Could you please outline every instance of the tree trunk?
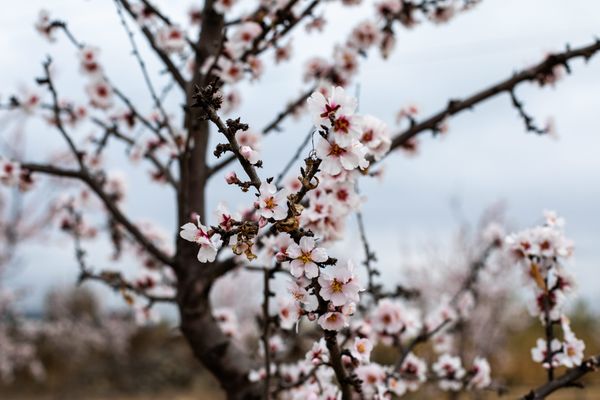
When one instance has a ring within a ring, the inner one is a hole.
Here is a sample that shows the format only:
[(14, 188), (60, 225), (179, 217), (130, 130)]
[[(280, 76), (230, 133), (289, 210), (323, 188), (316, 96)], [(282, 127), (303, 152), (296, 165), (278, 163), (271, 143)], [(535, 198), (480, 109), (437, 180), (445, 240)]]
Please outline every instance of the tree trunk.
[[(208, 273), (215, 264), (200, 264), (196, 257), (198, 250), (197, 245), (177, 238), (176, 270), (178, 282), (177, 289), (177, 299), (180, 315), (180, 329), (190, 346), (195, 356), (216, 378), (227, 395), (227, 399), (246, 400), (260, 399), (260, 386), (248, 381), (248, 373), (253, 366), (252, 360), (222, 332), (212, 315), (210, 292), (213, 282)], [(202, 29), (198, 40), (195, 73), (186, 90), (186, 102), (188, 107), (185, 114), (184, 125), (189, 137), (189, 150), (179, 159), (181, 188), (177, 198), (179, 227), (189, 221), (193, 212), (198, 213), (202, 221), (206, 222), (205, 192), (207, 179), (207, 170), (206, 155), (208, 150), (209, 130), (208, 121), (199, 119), (196, 110), (189, 108), (196, 85), (201, 85), (204, 79), (200, 72), (201, 67), (207, 58), (217, 53), (221, 45), (224, 23), (222, 15), (215, 13), (213, 9), (213, 0), (206, 0), (204, 7)]]
[(180, 329), (187, 340), (196, 358), (215, 376), (226, 393), (228, 399), (245, 400), (260, 399), (260, 387), (256, 384), (249, 382), (247, 378), (248, 372), (253, 366), (248, 356), (225, 336), (212, 316), (212, 311), (209, 297), (210, 287), (204, 287), (202, 269), (211, 267), (211, 265), (197, 265), (198, 261), (194, 258), (185, 276), (179, 276), (178, 287), (178, 303), (180, 312), (181, 324)]

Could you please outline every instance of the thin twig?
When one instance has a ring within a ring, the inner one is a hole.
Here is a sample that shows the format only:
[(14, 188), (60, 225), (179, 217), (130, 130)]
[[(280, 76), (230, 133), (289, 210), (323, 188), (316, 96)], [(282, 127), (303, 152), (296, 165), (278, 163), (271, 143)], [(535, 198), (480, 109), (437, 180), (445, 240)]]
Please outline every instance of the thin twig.
[(138, 48), (132, 31), (129, 27), (125, 19), (119, 0), (114, 0), (118, 15), (121, 23), (127, 34), (130, 44), (132, 48), (132, 52), (140, 67), (144, 80), (152, 98), (155, 106), (159, 111), (163, 120), (162, 123), (167, 129), (172, 139), (175, 139), (175, 134), (169, 122), (169, 119), (164, 107), (155, 90), (148, 72), (146, 66), (145, 62), (140, 53)]
[(307, 135), (293, 155), (280, 173), (275, 181), (275, 185), (278, 187), (280, 186), (282, 181), (287, 173), (298, 159), (299, 159), (304, 149), (310, 141), (314, 133), (314, 127), (311, 127)]
[(513, 106), (515, 107), (524, 123), (527, 131), (542, 135), (548, 133), (548, 128), (539, 128), (535, 123), (533, 117), (528, 114), (525, 110), (523, 104), (516, 96), (515, 90), (514, 89), (509, 92)]
[[(165, 52), (157, 46), (156, 42), (152, 33), (147, 27), (143, 26), (142, 25), (141, 30), (150, 45), (157, 55), (161, 60), (180, 88), (185, 92), (187, 85), (187, 83), (181, 72)], [(116, 0), (121, 3), (127, 12), (132, 18), (136, 18), (135, 14), (128, 0)]]
[(67, 132), (62, 121), (61, 112), (57, 92), (53, 83), (50, 72), (50, 66), (53, 61), (49, 57), (43, 65), (45, 73), (45, 78), (38, 80), (39, 83), (47, 85), (52, 97), (52, 108), (56, 126), (63, 137), (82, 171), (88, 170), (83, 161), (83, 154), (78, 150), (69, 134)]

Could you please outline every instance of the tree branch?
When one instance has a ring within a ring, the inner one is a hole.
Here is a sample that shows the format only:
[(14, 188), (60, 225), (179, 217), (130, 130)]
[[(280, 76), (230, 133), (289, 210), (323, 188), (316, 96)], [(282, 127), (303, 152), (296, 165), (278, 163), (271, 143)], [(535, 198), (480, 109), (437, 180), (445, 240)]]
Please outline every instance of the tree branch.
[(126, 32), (129, 41), (131, 45), (133, 54), (139, 64), (144, 80), (152, 98), (155, 106), (160, 113), (163, 120), (161, 125), (166, 126), (169, 133), (172, 138), (175, 139), (175, 135), (171, 126), (168, 120), (168, 116), (155, 90), (146, 67), (145, 62), (138, 49), (134, 36), (125, 19), (119, 0), (115, 0), (116, 9), (121, 23)]
[(560, 389), (577, 385), (577, 381), (589, 372), (597, 371), (600, 366), (600, 355), (596, 355), (583, 362), (580, 366), (569, 369), (563, 375), (548, 382), (531, 391), (526, 395), (520, 398), (522, 400), (541, 400), (547, 397), (547, 396)]
[[(313, 86), (304, 92), (295, 100), (291, 103), (283, 110), (277, 114), (277, 116), (262, 129), (262, 134), (265, 136), (274, 131), (280, 131), (279, 124), (305, 102), (308, 97), (317, 89)], [(212, 166), (209, 171), (208, 176), (212, 176), (219, 171), (224, 168), (237, 158), (234, 156), (227, 156)]]
[(257, 189), (260, 187), (261, 181), (257, 174), (255, 165), (251, 164), (240, 152), (240, 147), (235, 137), (235, 133), (239, 129), (247, 130), (247, 125), (240, 123), (239, 120), (227, 120), (226, 124), (219, 116), (216, 111), (214, 101), (214, 89), (210, 84), (198, 90), (194, 97), (197, 102), (191, 106), (201, 108), (205, 115), (205, 118), (211, 121), (226, 138), (229, 144), (229, 149), (238, 160), (240, 164), (250, 179), (250, 185)]
[(108, 194), (105, 193), (99, 183), (87, 172), (60, 168), (50, 165), (31, 163), (22, 163), (22, 167), (32, 172), (37, 172), (60, 177), (79, 179), (87, 184), (90, 189), (99, 197), (107, 209), (116, 220), (136, 239), (139, 244), (160, 261), (166, 265), (175, 267), (175, 263), (173, 259), (164, 253), (151, 242), (122, 212)]
[(514, 74), (510, 77), (498, 83), (484, 89), (462, 100), (450, 100), (446, 108), (423, 121), (415, 124), (393, 138), (390, 150), (403, 146), (411, 139), (422, 132), (430, 130), (435, 131), (439, 129), (439, 124), (449, 117), (471, 108), (488, 99), (504, 92), (511, 92), (515, 87), (524, 82), (530, 81), (541, 80), (551, 74), (554, 67), (562, 65), (568, 69), (568, 61), (577, 58), (582, 58), (587, 61), (600, 50), (600, 40), (596, 40), (593, 44), (573, 49), (568, 48), (563, 52), (550, 55), (543, 61), (531, 67)]
[(49, 69), (52, 61), (49, 57), (43, 65), (45, 73), (45, 77), (41, 79), (38, 79), (38, 83), (47, 85), (52, 97), (52, 110), (56, 126), (67, 143), (69, 148), (76, 160), (82, 170), (86, 170), (87, 168), (83, 162), (82, 154), (76, 147), (73, 141), (67, 132), (63, 124), (61, 117), (61, 111), (58, 98), (58, 94), (51, 78), (50, 70)]
[[(142, 25), (141, 30), (150, 45), (155, 52), (161, 60), (180, 88), (185, 91), (187, 83), (185, 79), (179, 70), (175, 65), (167, 54), (163, 50), (158, 47), (156, 43), (153, 35), (147, 27), (143, 26)], [(132, 18), (136, 19), (135, 13), (134, 13), (128, 0), (116, 0), (121, 3), (127, 12)]]

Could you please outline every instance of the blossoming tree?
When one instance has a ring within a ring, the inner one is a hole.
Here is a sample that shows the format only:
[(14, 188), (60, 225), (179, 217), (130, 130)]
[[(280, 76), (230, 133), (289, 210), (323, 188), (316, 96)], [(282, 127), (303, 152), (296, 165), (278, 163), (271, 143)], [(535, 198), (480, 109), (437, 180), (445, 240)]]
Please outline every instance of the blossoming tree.
[[(445, 132), (447, 119), (492, 97), (507, 93), (528, 131), (545, 135), (552, 127), (539, 127), (515, 94), (515, 87), (528, 83), (548, 85), (570, 70), (571, 59), (589, 59), (600, 50), (600, 41), (549, 55), (539, 62), (469, 96), (449, 101), (446, 108), (420, 121), (413, 106), (398, 113), (408, 127), (394, 134), (379, 117), (358, 113), (357, 100), (348, 90), (361, 61), (377, 51), (385, 58), (394, 50), (396, 31), (423, 23), (443, 23), (476, 6), (475, 0), (383, 0), (374, 2), (373, 15), (353, 28), (349, 36), (336, 45), (330, 58), (310, 58), (306, 64), (306, 91), (288, 103), (261, 132), (238, 118), (224, 119), (241, 101), (237, 86), (265, 74), (265, 56), (282, 63), (291, 59), (293, 36), (302, 28), (317, 34), (326, 22), (323, 12), (330, 2), (315, 0), (262, 0), (258, 1), (210, 0), (190, 10), (188, 25), (174, 21), (148, 0), (113, 0), (152, 102), (152, 110), (145, 110), (116, 85), (104, 69), (99, 48), (70, 30), (67, 23), (42, 10), (34, 27), (50, 41), (65, 40), (76, 49), (81, 70), (87, 81), (81, 99), (64, 99), (54, 78), (55, 62), (45, 59), (37, 90), (13, 95), (2, 107), (12, 114), (43, 119), (64, 143), (65, 151), (37, 161), (7, 150), (0, 160), (0, 181), (11, 190), (34, 191), (47, 180), (76, 182), (50, 205), (50, 217), (74, 238), (81, 281), (97, 280), (115, 289), (145, 317), (150, 318), (154, 303), (172, 303), (179, 309), (180, 329), (194, 353), (232, 399), (307, 398), (336, 399), (400, 397), (430, 382), (445, 391), (500, 389), (491, 378), (490, 363), (483, 357), (461, 358), (448, 340), (458, 325), (468, 320), (481, 296), (482, 274), (501, 257), (510, 255), (523, 271), (534, 299), (532, 313), (540, 317), (544, 334), (531, 354), (548, 372), (548, 380), (522, 398), (538, 400), (561, 388), (577, 384), (579, 378), (598, 367), (600, 356), (585, 358), (583, 342), (572, 331), (562, 306), (573, 283), (562, 263), (573, 251), (563, 234), (563, 220), (547, 212), (545, 225), (506, 237), (499, 226), (491, 224), (483, 232), (461, 283), (450, 298), (432, 298), (421, 308), (410, 301), (419, 294), (398, 284), (393, 291), (379, 283), (375, 257), (364, 234), (357, 181), (381, 176), (380, 164), (396, 149), (415, 150), (419, 134)], [(173, 193), (178, 232), (166, 234), (151, 223), (133, 220), (124, 210), (124, 175), (108, 170), (102, 158), (117, 142), (125, 146), (131, 162), (147, 162), (153, 183)], [(256, 272), (264, 277), (257, 344), (249, 345), (238, 339), (237, 310), (212, 307), (211, 295), (216, 283), (241, 269)], [(269, 158), (260, 152), (260, 143), (287, 118), (301, 112), (310, 115), (313, 126), (303, 144), (276, 178), (260, 173)], [(119, 271), (98, 269), (88, 263), (82, 240), (108, 236), (114, 245), (114, 258), (132, 252), (144, 267), (144, 273), (132, 280)], [(244, 192), (247, 207), (236, 214), (223, 204), (207, 204), (207, 183), (226, 170), (225, 183)], [(357, 215), (366, 257), (361, 263), (335, 253), (331, 246), (344, 239), (347, 218)], [(172, 81), (159, 91), (139, 50), (138, 29)], [(396, 362), (384, 365), (371, 359), (374, 346), (388, 346), (397, 352)], [(430, 361), (419, 355), (419, 346), (432, 341), (439, 357)], [(168, 110), (164, 98), (173, 92), (181, 97), (182, 110)], [(82, 140), (75, 133), (92, 125), (96, 132)], [(349, 8), (361, 0), (339, 0)], [(287, 290), (275, 293), (274, 287), (283, 283)], [(364, 267), (366, 280), (359, 279), (359, 269)], [(220, 142), (213, 147), (208, 144), (211, 136)]]

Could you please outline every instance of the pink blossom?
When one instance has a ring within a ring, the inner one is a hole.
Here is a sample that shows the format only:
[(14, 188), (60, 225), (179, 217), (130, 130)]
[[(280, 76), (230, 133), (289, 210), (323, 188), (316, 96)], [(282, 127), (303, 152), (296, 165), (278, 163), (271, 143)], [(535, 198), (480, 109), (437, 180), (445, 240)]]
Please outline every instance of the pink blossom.
[(353, 357), (363, 363), (369, 363), (370, 359), (370, 355), (373, 348), (373, 346), (370, 340), (365, 338), (360, 338), (356, 337), (350, 351)]
[(239, 178), (237, 176), (235, 172), (231, 171), (226, 174), (225, 179), (226, 183), (232, 185), (230, 184), (235, 184), (239, 182)]
[(92, 106), (101, 109), (107, 109), (113, 106), (113, 91), (111, 86), (104, 80), (101, 79), (90, 82), (86, 87), (86, 91), (89, 97)]
[(300, 316), (300, 310), (298, 305), (296, 301), (291, 301), (279, 300), (278, 314), (281, 328), (284, 329), (292, 329), (297, 323)]
[(54, 34), (56, 27), (52, 25), (52, 21), (51, 21), (49, 12), (47, 10), (41, 9), (38, 15), (38, 18), (34, 26), (36, 30), (48, 40), (48, 41), (53, 42), (57, 39)]
[(187, 241), (194, 242), (200, 246), (200, 247), (197, 257), (201, 263), (212, 262), (215, 260), (217, 252), (222, 243), (220, 236), (217, 234), (209, 235), (206, 227), (200, 223), (200, 220), (198, 216), (197, 224), (191, 223), (187, 223), (181, 227), (180, 236)]
[(376, 160), (380, 160), (389, 150), (391, 145), (391, 140), (389, 130), (386, 124), (382, 121), (372, 116), (368, 115), (361, 118), (361, 131), (360, 142), (367, 147), (369, 153), (373, 155)]
[(259, 161), (260, 161), (260, 154), (249, 146), (241, 146), (239, 151), (242, 156), (249, 162), (254, 165), (255, 164)]
[(321, 288), (319, 293), (324, 300), (328, 300), (335, 306), (342, 306), (350, 302), (359, 302), (359, 291), (362, 290), (359, 285), (356, 278), (353, 273), (353, 265), (351, 261), (344, 263), (339, 262), (335, 265), (324, 270), (319, 277), (318, 281)]
[(231, 39), (236, 47), (238, 46), (244, 49), (252, 46), (254, 40), (261, 34), (262, 30), (261, 26), (257, 23), (252, 21), (248, 21), (241, 24), (233, 34)]
[(100, 50), (96, 47), (89, 46), (85, 46), (80, 50), (79, 54), (81, 66), (81, 71), (88, 75), (95, 77), (100, 77), (102, 74), (102, 68), (99, 62), (98, 57)]
[(451, 356), (448, 354), (443, 354), (432, 366), (432, 368), (439, 380), (439, 385), (442, 390), (459, 391), (462, 387), (462, 379), (466, 373), (462, 365), (459, 357)]
[(216, 0), (214, 3), (214, 9), (217, 13), (224, 14), (231, 10), (237, 1), (238, 0)]
[(491, 371), (490, 365), (486, 359), (481, 357), (476, 357), (473, 363), (473, 366), (469, 372), (472, 376), (469, 381), (468, 386), (469, 388), (473, 388), (481, 390), (487, 388), (491, 383), (491, 379), (490, 375)]
[(411, 352), (408, 354), (403, 362), (399, 372), (400, 372), (407, 386), (408, 390), (415, 391), (419, 388), (421, 384), (425, 382), (427, 378), (427, 366), (424, 360), (420, 359)]
[(321, 168), (325, 173), (332, 175), (338, 175), (344, 170), (352, 170), (358, 168), (365, 168), (369, 165), (365, 158), (366, 150), (364, 146), (357, 141), (353, 141), (349, 145), (345, 147), (329, 141), (319, 136), (317, 141), (316, 150), (317, 156), (322, 159)]
[[(536, 347), (531, 349), (531, 355), (534, 362), (542, 363), (544, 368), (548, 368), (551, 366), (548, 362), (547, 355), (547, 344), (546, 340), (539, 338), (536, 343)], [(561, 350), (561, 344), (559, 340), (553, 338), (550, 348), (551, 352), (556, 353), (552, 356), (550, 361), (553, 367), (557, 367), (560, 362), (558, 356), (559, 351)]]
[(347, 326), (348, 322), (346, 317), (343, 313), (335, 311), (331, 311), (324, 314), (318, 318), (318, 323), (321, 328), (325, 330), (338, 331), (342, 329), (343, 327)]
[(307, 101), (314, 125), (318, 127), (323, 125), (329, 128), (333, 125), (331, 121), (339, 117), (349, 117), (353, 115), (357, 106), (357, 102), (356, 98), (347, 95), (344, 89), (338, 86), (333, 88), (331, 96), (327, 98), (324, 95), (317, 91), (312, 94)]
[(304, 275), (309, 279), (316, 278), (319, 274), (319, 269), (317, 263), (321, 263), (327, 261), (328, 257), (325, 249), (316, 246), (315, 239), (306, 236), (301, 238), (299, 244), (292, 243), (288, 248), (287, 251), (288, 256), (292, 259), (290, 266), (292, 275), (298, 278)]
[(157, 33), (156, 38), (156, 45), (163, 50), (168, 53), (179, 53), (183, 51), (185, 47), (186, 43), (185, 35), (183, 31), (178, 26), (170, 25), (166, 25), (160, 29)]
[(583, 341), (578, 339), (571, 333), (570, 335), (566, 335), (566, 339), (563, 343), (563, 347), (562, 352), (558, 354), (558, 360), (560, 363), (568, 368), (572, 368), (578, 366), (582, 364), (584, 356), (585, 344)]
[(283, 189), (278, 191), (274, 184), (265, 182), (263, 182), (259, 188), (260, 195), (258, 199), (258, 214), (265, 219), (272, 218), (276, 220), (281, 220), (286, 218), (288, 213), (287, 200), (287, 192)]
[(349, 39), (350, 45), (364, 51), (365, 50), (372, 46), (380, 40), (381, 33), (378, 27), (371, 21), (364, 21), (354, 28)]

